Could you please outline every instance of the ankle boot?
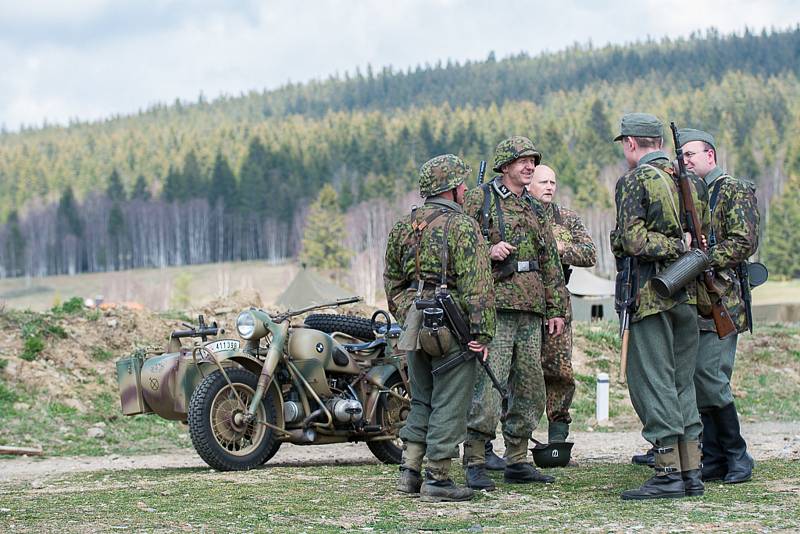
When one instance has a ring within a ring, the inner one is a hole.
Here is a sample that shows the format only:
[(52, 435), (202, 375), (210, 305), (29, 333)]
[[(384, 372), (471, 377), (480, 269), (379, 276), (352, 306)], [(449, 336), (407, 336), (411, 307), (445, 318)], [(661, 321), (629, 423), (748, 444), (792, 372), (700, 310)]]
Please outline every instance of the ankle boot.
[(745, 440), (741, 437), (739, 421), (734, 402), (720, 409), (715, 413), (718, 439), (727, 461), (727, 473), (722, 481), (727, 484), (741, 483), (751, 480), (754, 463), (753, 458), (748, 454)]
[(422, 483), (421, 473), (405, 467), (400, 467), (400, 475), (397, 484), (397, 489), (399, 492), (406, 493), (412, 496), (418, 496), (419, 494)]
[(433, 460), (429, 461), (425, 479), (420, 490), (420, 500), (424, 502), (445, 502), (466, 501), (472, 499), (474, 495), (474, 491), (469, 488), (457, 486), (449, 477), (450, 458), (442, 460)]
[(703, 426), (702, 441), (702, 477), (703, 481), (709, 481), (722, 480), (727, 473), (727, 460), (719, 444), (715, 419), (712, 414), (717, 408), (712, 408), (701, 413), (701, 418)]
[(507, 483), (551, 483), (556, 480), (553, 476), (543, 474), (536, 469), (532, 464), (523, 462), (509, 465), (504, 469), (504, 481)]
[(561, 443), (566, 442), (569, 434), (569, 424), (561, 421), (550, 421), (548, 425), (548, 443)]
[(655, 463), (654, 452), (655, 448), (651, 447), (645, 454), (634, 455), (631, 460), (633, 464), (640, 465), (645, 465), (650, 467), (654, 467)]
[(505, 460), (497, 455), (493, 450), (493, 445), (492, 441), (488, 440), (485, 443), (485, 465), (487, 470), (497, 471), (501, 471), (505, 469), (506, 465)]
[(704, 486), (701, 471), (701, 451), (699, 441), (679, 441), (678, 444), (681, 467), (681, 474), (684, 484), (685, 496), (702, 496), (704, 493)]
[(681, 474), (679, 453), (676, 446), (656, 448), (654, 453), (656, 475), (647, 480), (640, 488), (623, 492), (621, 496), (622, 500), (641, 500), (665, 498), (679, 498), (685, 496), (684, 483)]
[(477, 490), (493, 491), (497, 488), (493, 480), (488, 476), (485, 465), (476, 465), (472, 466), (468, 466), (465, 470), (465, 478), (467, 487)]

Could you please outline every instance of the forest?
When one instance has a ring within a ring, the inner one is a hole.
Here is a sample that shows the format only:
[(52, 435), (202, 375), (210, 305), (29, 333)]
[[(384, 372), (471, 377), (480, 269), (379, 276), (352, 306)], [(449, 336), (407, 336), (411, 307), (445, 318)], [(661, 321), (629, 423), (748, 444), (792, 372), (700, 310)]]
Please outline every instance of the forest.
[[(382, 246), (393, 221), (416, 201), (416, 170), (432, 155), (449, 152), (463, 156), (476, 170), (481, 159), (492, 160), (495, 143), (512, 134), (528, 135), (559, 175), (559, 201), (579, 211), (600, 248), (598, 271), (607, 273), (613, 268), (606, 240), (614, 221), (610, 191), (624, 169), (621, 150), (612, 141), (623, 113), (642, 110), (684, 126), (706, 129), (716, 136), (721, 167), (755, 183), (762, 215), (761, 257), (776, 276), (800, 277), (800, 251), (792, 245), (800, 213), (800, 28), (722, 35), (713, 30), (684, 39), (652, 41), (598, 48), (588, 44), (531, 57), (525, 54), (499, 59), (490, 53), (485, 61), (427, 65), (401, 71), (386, 67), (268, 91), (154, 106), (137, 114), (93, 122), (31, 126), (0, 134), (0, 277), (31, 276), (250, 259), (282, 261), (291, 257), (322, 266), (326, 257), (336, 258), (333, 267), (350, 267), (354, 285), (380, 288)], [(320, 240), (336, 248), (320, 247)]]

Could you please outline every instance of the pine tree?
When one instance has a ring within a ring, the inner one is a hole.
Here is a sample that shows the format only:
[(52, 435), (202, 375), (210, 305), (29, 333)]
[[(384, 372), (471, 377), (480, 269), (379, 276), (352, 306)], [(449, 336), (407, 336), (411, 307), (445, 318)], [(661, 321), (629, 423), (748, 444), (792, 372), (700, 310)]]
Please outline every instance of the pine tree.
[(83, 235), (83, 224), (80, 217), (77, 205), (71, 186), (67, 186), (60, 199), (57, 214), (59, 221), (58, 227), (63, 234), (71, 234), (79, 238)]
[(164, 201), (172, 203), (182, 198), (182, 193), (184, 189), (183, 184), (183, 175), (177, 171), (174, 167), (170, 166), (166, 177), (164, 183), (161, 196)]
[(140, 174), (137, 178), (131, 195), (131, 199), (134, 200), (149, 201), (151, 197), (151, 194), (144, 176)]
[(25, 239), (20, 228), (18, 216), (16, 209), (9, 214), (6, 223), (9, 235), (6, 245), (6, 270), (10, 276), (21, 276), (24, 272)]
[(106, 191), (106, 195), (111, 201), (118, 202), (126, 200), (126, 193), (119, 174), (116, 168), (114, 168), (111, 173)]
[(181, 189), (180, 194), (181, 200), (203, 196), (202, 192), (205, 188), (207, 182), (205, 174), (202, 170), (194, 149), (191, 149), (185, 157), (181, 173), (183, 179), (180, 181)]
[(345, 239), (345, 227), (344, 218), (340, 210), (336, 191), (330, 184), (326, 184), (321, 190), (315, 202), (311, 205), (306, 223), (302, 245), (301, 261), (309, 266), (325, 269), (346, 268), (349, 264), (350, 253), (343, 244)]
[(249, 145), (247, 155), (240, 171), (240, 198), (239, 209), (246, 212), (258, 213), (263, 210), (271, 194), (268, 181), (267, 172), (270, 167), (270, 158), (266, 149), (258, 137), (253, 137)]
[(790, 278), (800, 277), (800, 248), (796, 246), (796, 229), (800, 227), (800, 174), (790, 177), (781, 196), (772, 206), (764, 245), (765, 260), (769, 267), (770, 271), (779, 277)]
[(222, 201), (226, 211), (236, 209), (238, 196), (235, 177), (226, 158), (221, 152), (217, 152), (211, 178), (211, 182), (208, 191), (208, 198), (209, 206), (215, 206), (218, 201)]

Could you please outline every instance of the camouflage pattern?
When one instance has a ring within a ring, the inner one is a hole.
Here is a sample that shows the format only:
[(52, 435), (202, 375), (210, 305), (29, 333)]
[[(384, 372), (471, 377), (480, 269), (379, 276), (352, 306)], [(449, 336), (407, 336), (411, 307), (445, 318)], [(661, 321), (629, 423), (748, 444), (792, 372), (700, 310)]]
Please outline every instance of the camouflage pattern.
[[(497, 335), (489, 346), (489, 364), (500, 382), (507, 385), (509, 394), (508, 415), (502, 426), (506, 449), (527, 441), (543, 413), (545, 404), (545, 391), (540, 359), (542, 323), (541, 317), (535, 314), (499, 312), (497, 316)], [(468, 440), (489, 440), (494, 438), (501, 413), (501, 397), (493, 387), (487, 373), (481, 370), (477, 376), (468, 419)]]
[(493, 283), (486, 247), (476, 222), (464, 214), (457, 203), (438, 198), (429, 198), (416, 211), (400, 220), (393, 228), (388, 239), (385, 261), (384, 282), (389, 310), (401, 324), (405, 323), (407, 311), (416, 298), (416, 290), (410, 287), (412, 283), (417, 281), (416, 264), (416, 238), (412, 223), (425, 220), (434, 212), (438, 210), (444, 213), (431, 222), (422, 233), (420, 247), (420, 276), (426, 284), (422, 296), (430, 298), (441, 279), (442, 244), (445, 226), (450, 220), (447, 243), (447, 253), (448, 288), (468, 320), (471, 332), (480, 343), (488, 343), (495, 333), (495, 305)]
[(435, 157), (423, 164), (420, 170), (419, 183), (420, 196), (427, 197), (436, 195), (452, 189), (464, 182), (466, 178), (470, 176), (471, 168), (460, 158), (451, 154), (446, 154)]
[[(615, 257), (635, 256), (639, 259), (640, 275), (639, 306), (631, 320), (636, 321), (669, 309), (681, 302), (696, 304), (697, 287), (694, 282), (667, 300), (657, 295), (651, 285), (651, 277), (676, 260), (686, 249), (682, 237), (684, 232), (677, 179), (668, 156), (663, 151), (654, 151), (641, 158), (638, 166), (621, 177), (616, 184), (615, 200), (617, 213), (616, 227), (611, 233), (611, 246)], [(692, 195), (703, 229), (702, 233), (706, 235), (710, 221), (708, 206), (708, 192), (703, 181), (691, 174)]]
[[(717, 167), (705, 177), (710, 195), (716, 185), (720, 185), (716, 206), (711, 216), (711, 227), (716, 242), (710, 249), (709, 258), (716, 274), (716, 282), (722, 293), (722, 299), (740, 333), (747, 329), (745, 309), (741, 296), (740, 282), (735, 272), (736, 265), (753, 255), (757, 251), (760, 219), (754, 187), (751, 183), (731, 177)], [(698, 308), (701, 314), (710, 318), (710, 301), (701, 283), (698, 298)], [(713, 320), (704, 320), (700, 322), (701, 330), (715, 331)]]
[[(501, 177), (497, 176), (490, 185), (498, 193), (505, 226), (506, 241), (517, 247), (516, 255), (519, 260), (538, 260), (540, 271), (518, 272), (494, 284), (496, 306), (498, 310), (508, 310), (532, 312), (547, 318), (566, 317), (566, 304), (563, 296), (564, 278), (555, 240), (545, 217), (543, 205), (526, 190), (519, 197), (502, 184)], [(480, 222), (484, 195), (483, 188), (475, 188), (466, 193), (464, 212)], [(496, 194), (490, 194), (491, 203), (489, 213), (489, 242), (496, 245), (501, 239), (495, 213)], [(488, 255), (488, 247), (484, 248), (484, 255)]]
[[(572, 337), (571, 322), (572, 314), (569, 290), (564, 289), (563, 296), (566, 304), (565, 329), (561, 336), (551, 336), (544, 333), (542, 348), (542, 367), (546, 389), (546, 409), (548, 421), (571, 423), (569, 411), (575, 390), (574, 374), (571, 362), (572, 348)], [(552, 202), (544, 205), (544, 213), (548, 223), (553, 231), (556, 241), (562, 244), (563, 250), (560, 254), (561, 264), (582, 267), (592, 267), (596, 261), (596, 247), (577, 213)]]
[(501, 167), (506, 164), (510, 163), (519, 158), (529, 156), (533, 157), (536, 164), (538, 165), (541, 159), (541, 154), (535, 147), (532, 141), (526, 137), (520, 136), (514, 136), (500, 142), (497, 146), (495, 150), (493, 170), (498, 173), (502, 172)]

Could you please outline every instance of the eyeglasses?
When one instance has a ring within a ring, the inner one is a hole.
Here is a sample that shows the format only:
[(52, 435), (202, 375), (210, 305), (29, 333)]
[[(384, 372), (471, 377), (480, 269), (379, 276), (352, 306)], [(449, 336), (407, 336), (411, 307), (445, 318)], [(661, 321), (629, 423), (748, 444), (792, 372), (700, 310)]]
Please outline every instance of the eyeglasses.
[(683, 152), (683, 156), (686, 158), (690, 159), (692, 158), (699, 153), (709, 152), (709, 149), (705, 149), (699, 152)]

